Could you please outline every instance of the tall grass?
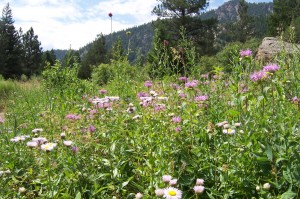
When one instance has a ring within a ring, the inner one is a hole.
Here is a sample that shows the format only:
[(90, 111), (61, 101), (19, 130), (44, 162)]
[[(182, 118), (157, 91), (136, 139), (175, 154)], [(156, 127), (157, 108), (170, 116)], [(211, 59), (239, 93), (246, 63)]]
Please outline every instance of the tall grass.
[[(13, 93), (6, 110), (6, 121), (0, 123), (0, 151), (1, 190), (0, 195), (5, 198), (138, 198), (142, 197), (150, 199), (159, 198), (159, 189), (165, 189), (165, 194), (175, 194), (166, 187), (174, 187), (176, 194), (182, 191), (182, 198), (299, 198), (300, 194), (299, 101), (299, 71), (300, 60), (298, 55), (293, 57), (279, 56), (273, 61), (280, 66), (279, 70), (268, 72), (266, 76), (255, 82), (249, 76), (257, 70), (261, 70), (263, 66), (255, 62), (252, 57), (233, 57), (232, 67), (235, 72), (226, 74), (219, 67), (209, 74), (195, 74), (195, 77), (183, 77), (173, 76), (158, 80), (140, 79), (125, 73), (120, 73), (105, 85), (98, 86), (90, 82), (80, 80), (76, 78), (76, 68), (62, 68), (58, 65), (45, 72), (42, 87), (22, 88)], [(173, 181), (169, 182), (165, 175), (171, 175)], [(116, 63), (125, 71), (122, 67), (129, 63)], [(31, 145), (33, 138), (40, 138)], [(39, 136), (47, 139), (47, 145)]]

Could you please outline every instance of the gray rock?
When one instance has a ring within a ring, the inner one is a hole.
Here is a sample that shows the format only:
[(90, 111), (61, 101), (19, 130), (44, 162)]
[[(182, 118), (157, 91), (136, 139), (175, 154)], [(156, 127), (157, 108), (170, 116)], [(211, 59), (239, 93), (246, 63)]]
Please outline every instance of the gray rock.
[(268, 62), (270, 61), (277, 55), (281, 52), (285, 52), (287, 54), (291, 54), (297, 52), (299, 53), (300, 51), (300, 44), (294, 44), (286, 42), (274, 37), (267, 37), (263, 39), (263, 40), (257, 51), (256, 56), (256, 60), (258, 60)]

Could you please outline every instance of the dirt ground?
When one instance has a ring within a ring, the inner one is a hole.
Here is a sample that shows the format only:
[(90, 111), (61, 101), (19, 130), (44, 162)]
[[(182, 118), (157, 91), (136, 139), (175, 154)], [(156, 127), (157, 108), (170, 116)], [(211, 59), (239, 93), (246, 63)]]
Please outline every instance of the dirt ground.
[(2, 111), (0, 114), (0, 118), (4, 118), (4, 113)]

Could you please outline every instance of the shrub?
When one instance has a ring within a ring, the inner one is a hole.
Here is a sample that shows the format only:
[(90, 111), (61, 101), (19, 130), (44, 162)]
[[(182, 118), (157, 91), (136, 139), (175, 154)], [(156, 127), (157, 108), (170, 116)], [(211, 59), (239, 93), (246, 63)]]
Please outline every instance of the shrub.
[(94, 68), (92, 72), (92, 80), (97, 84), (101, 86), (106, 84), (114, 78), (114, 72), (111, 65), (107, 64), (100, 64), (99, 66)]

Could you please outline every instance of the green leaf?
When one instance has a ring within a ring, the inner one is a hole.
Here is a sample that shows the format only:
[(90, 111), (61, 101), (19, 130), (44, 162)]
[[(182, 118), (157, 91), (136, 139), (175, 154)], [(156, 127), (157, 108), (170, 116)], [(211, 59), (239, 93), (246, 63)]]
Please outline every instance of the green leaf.
[(266, 147), (266, 151), (265, 151), (267, 156), (270, 161), (274, 160), (273, 159), (273, 156), (272, 149), (269, 144), (268, 143)]
[(292, 198), (296, 197), (297, 194), (293, 192), (290, 190), (281, 195), (280, 199), (294, 199)]
[(81, 199), (81, 193), (79, 191), (76, 195), (75, 199)]

